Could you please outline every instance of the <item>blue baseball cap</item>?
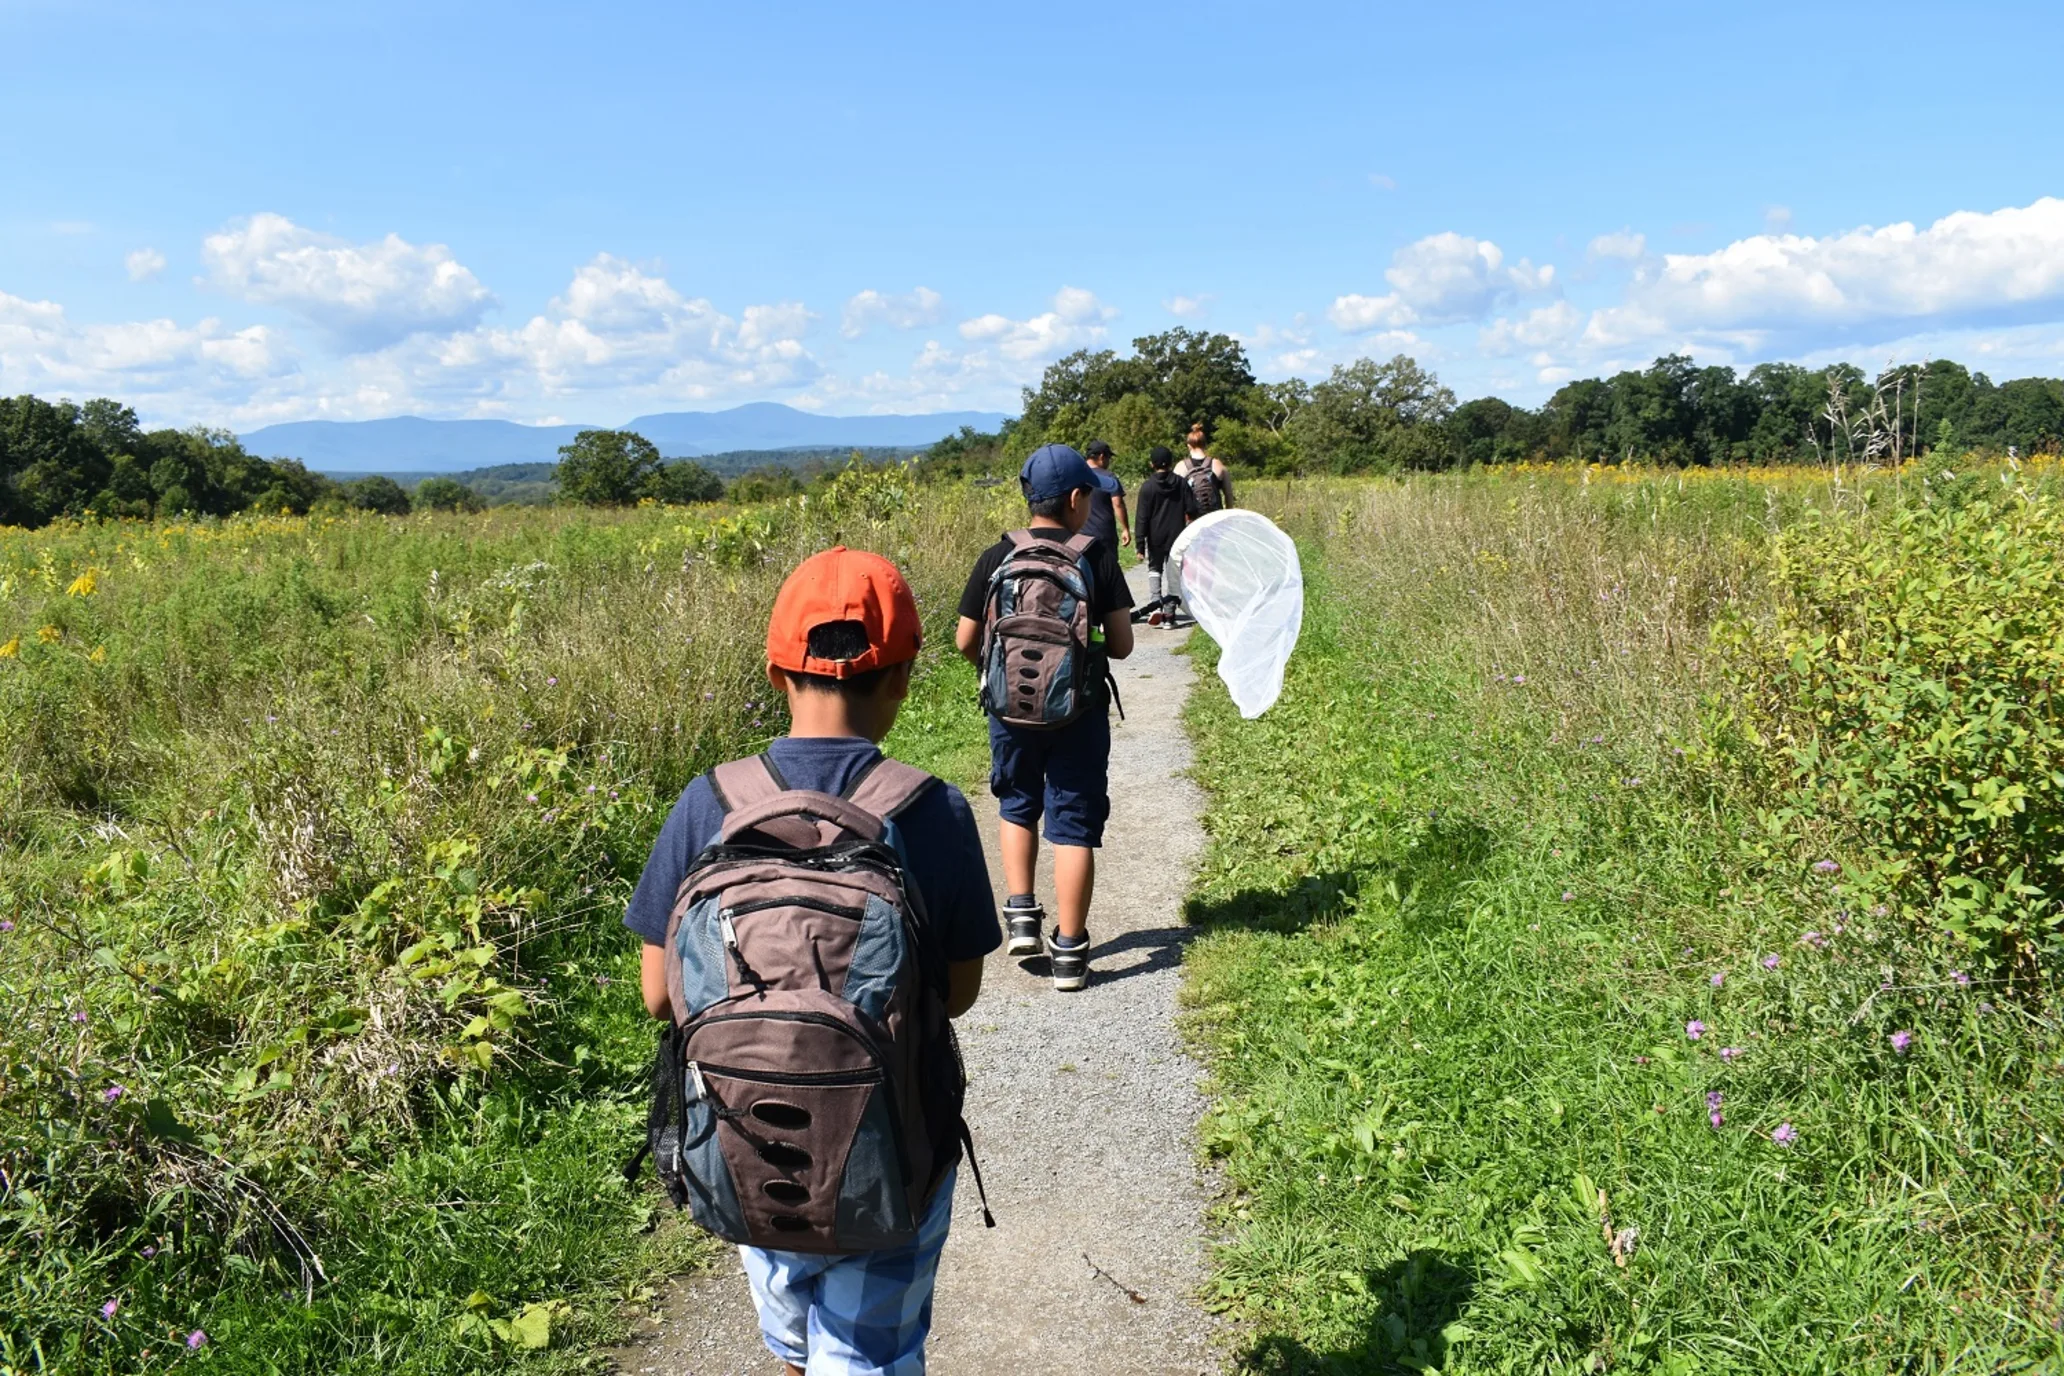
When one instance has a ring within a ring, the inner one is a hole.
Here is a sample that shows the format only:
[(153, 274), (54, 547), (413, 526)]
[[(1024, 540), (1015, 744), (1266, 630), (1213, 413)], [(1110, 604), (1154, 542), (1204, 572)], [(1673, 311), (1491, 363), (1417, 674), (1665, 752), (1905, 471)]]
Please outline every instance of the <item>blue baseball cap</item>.
[(1096, 489), (1099, 485), (1095, 472), (1080, 453), (1066, 444), (1047, 444), (1031, 454), (1022, 467), (1020, 476), (1021, 488), (1027, 501), (1036, 502), (1062, 497), (1079, 490)]

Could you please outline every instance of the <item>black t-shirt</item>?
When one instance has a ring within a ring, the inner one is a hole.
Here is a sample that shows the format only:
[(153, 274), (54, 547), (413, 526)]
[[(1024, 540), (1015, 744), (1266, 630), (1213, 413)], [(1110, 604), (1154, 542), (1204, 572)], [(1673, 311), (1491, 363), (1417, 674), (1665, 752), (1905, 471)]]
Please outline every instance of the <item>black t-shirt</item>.
[[(1112, 612), (1130, 609), (1134, 604), (1133, 595), (1120, 570), (1115, 551), (1105, 540), (1095, 540), (1087, 551), (1091, 574), (1091, 618), (1099, 626)], [(1012, 549), (1007, 535), (983, 553), (974, 566), (959, 602), (958, 615), (978, 622), (984, 619), (990, 579)], [(1031, 535), (1062, 543), (1071, 537), (1069, 531), (1058, 527), (1030, 527)]]

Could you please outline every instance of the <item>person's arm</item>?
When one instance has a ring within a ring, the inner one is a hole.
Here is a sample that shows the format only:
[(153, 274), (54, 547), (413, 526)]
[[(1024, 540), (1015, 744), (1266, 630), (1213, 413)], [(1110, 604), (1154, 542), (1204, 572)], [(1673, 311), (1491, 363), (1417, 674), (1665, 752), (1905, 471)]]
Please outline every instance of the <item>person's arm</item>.
[(1130, 617), (1131, 608), (1126, 606), (1114, 609), (1106, 615), (1104, 623), (1106, 655), (1113, 660), (1121, 660), (1129, 657), (1134, 648), (1134, 633)]
[(665, 1019), (673, 1016), (666, 979), (665, 948), (660, 944), (648, 942), (643, 945), (641, 959), (641, 988), (645, 1005), (649, 1014), (655, 1018)]
[(948, 967), (949, 981), (948, 1015), (956, 1020), (973, 1007), (980, 994), (984, 970), (984, 960), (978, 959), (951, 962)]
[(979, 666), (982, 626), (978, 620), (963, 615), (958, 618), (955, 631), (955, 642), (957, 651), (971, 663)]
[(1122, 492), (1112, 498), (1114, 512), (1120, 532), (1119, 541), (1120, 546), (1130, 546), (1133, 542), (1132, 528), (1125, 497)]
[(1234, 504), (1233, 487), (1230, 480), (1229, 472), (1225, 464), (1219, 460), (1213, 457), (1212, 464), (1214, 473), (1220, 484), (1225, 504), (1228, 508)]

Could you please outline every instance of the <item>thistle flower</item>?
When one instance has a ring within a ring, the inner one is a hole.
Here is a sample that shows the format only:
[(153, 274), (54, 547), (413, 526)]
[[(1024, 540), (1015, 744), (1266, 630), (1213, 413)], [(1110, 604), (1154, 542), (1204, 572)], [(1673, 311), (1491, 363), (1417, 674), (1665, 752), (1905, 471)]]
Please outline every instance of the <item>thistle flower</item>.
[(118, 1299), (110, 1299), (101, 1307), (100, 1312), (104, 1319), (112, 1320), (120, 1308)]
[(1725, 972), (1716, 972), (1711, 975), (1710, 980), (1711, 987), (1715, 989), (1719, 989), (1723, 987), (1725, 982)]
[(1723, 1114), (1717, 1109), (1709, 1113), (1709, 1122), (1714, 1129), (1718, 1129), (1723, 1125), (1724, 1119)]
[(1830, 875), (1840, 872), (1841, 867), (1839, 863), (1831, 859), (1822, 859), (1813, 864), (1812, 868), (1817, 874)]
[(103, 1093), (103, 1100), (110, 1104), (114, 1103), (122, 1097), (125, 1091), (123, 1086), (116, 1084), (108, 1087)]
[(0, 919), (0, 934), (12, 933), (15, 929), (15, 925), (11, 920)]
[(1689, 1040), (1695, 1041), (1700, 1040), (1706, 1030), (1706, 1026), (1702, 1021), (1694, 1019), (1685, 1024), (1685, 1034)]
[(1564, 890), (1561, 896), (1561, 901), (1566, 903), (1573, 901), (1575, 896), (1572, 890)]
[(1739, 1047), (1724, 1047), (1719, 1049), (1718, 1055), (1723, 1062), (1730, 1063), (1745, 1054), (1744, 1049)]
[(197, 1350), (205, 1345), (209, 1340), (208, 1336), (205, 1331), (198, 1328), (189, 1333), (185, 1341), (186, 1347), (190, 1350)]
[(1774, 953), (1764, 956), (1760, 964), (1767, 970), (1777, 970), (1780, 965), (1780, 957)]
[(1810, 930), (1802, 934), (1800, 944), (1810, 946), (1817, 949), (1825, 945), (1825, 939), (1818, 930)]
[(1960, 970), (1952, 970), (1950, 974), (1953, 981), (1960, 987), (1969, 987), (1972, 982), (1971, 978), (1967, 973)]
[(1773, 1142), (1781, 1146), (1789, 1147), (1796, 1141), (1797, 1133), (1793, 1126), (1788, 1122), (1782, 1122), (1771, 1134)]
[(1711, 1090), (1706, 1093), (1705, 1097), (1708, 1109), (1718, 1109), (1722, 1104), (1724, 1097), (1723, 1091)]
[(1890, 1042), (1896, 1053), (1903, 1055), (1909, 1050), (1912, 1042), (1912, 1032), (1904, 1030), (1893, 1032), (1890, 1038)]

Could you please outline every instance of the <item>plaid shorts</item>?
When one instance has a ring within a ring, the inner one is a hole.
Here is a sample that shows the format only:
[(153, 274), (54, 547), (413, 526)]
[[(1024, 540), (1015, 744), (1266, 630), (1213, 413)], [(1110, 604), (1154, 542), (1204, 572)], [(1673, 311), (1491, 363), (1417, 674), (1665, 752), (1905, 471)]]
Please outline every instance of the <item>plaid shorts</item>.
[(900, 1248), (837, 1256), (740, 1247), (766, 1344), (777, 1358), (806, 1370), (808, 1376), (922, 1376), (939, 1257), (949, 1230), (957, 1169), (942, 1180), (912, 1243)]

